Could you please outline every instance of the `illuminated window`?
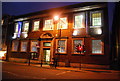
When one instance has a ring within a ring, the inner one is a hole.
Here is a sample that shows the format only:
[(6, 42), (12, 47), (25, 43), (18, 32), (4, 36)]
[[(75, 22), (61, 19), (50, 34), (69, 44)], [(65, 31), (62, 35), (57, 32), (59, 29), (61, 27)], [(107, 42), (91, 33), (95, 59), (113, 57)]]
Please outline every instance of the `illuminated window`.
[(43, 30), (53, 30), (53, 26), (54, 28), (53, 24), (53, 20), (51, 19), (47, 19), (49, 20), (45, 20), (45, 22)]
[(68, 25), (67, 17), (62, 17), (61, 19), (60, 17), (58, 24), (57, 25), (57, 29), (67, 29)]
[(3, 19), (1, 22), (1, 25), (3, 25), (4, 21)]
[(12, 44), (12, 51), (17, 51), (18, 49), (19, 42), (17, 41), (13, 41)]
[(37, 49), (38, 41), (31, 41), (31, 52), (37, 52)]
[(76, 50), (76, 46), (79, 44), (83, 45), (83, 40), (73, 40), (73, 52), (75, 53), (79, 53), (75, 51), (78, 51)]
[(101, 40), (92, 40), (92, 53), (95, 54), (99, 54), (103, 53), (103, 45)]
[(21, 44), (21, 52), (26, 52), (27, 50), (27, 42), (26, 41), (22, 41)]
[(66, 47), (67, 43), (66, 40), (60, 39), (62, 40), (57, 40), (57, 47), (58, 53), (66, 53)]
[(81, 14), (76, 14), (74, 17), (74, 28), (85, 28), (85, 13), (79, 13)]
[(33, 30), (34, 31), (38, 31), (39, 29), (39, 25), (40, 21), (34, 21)]
[(100, 11), (94, 11), (96, 12), (91, 12), (91, 27), (94, 26), (92, 27), (97, 26), (95, 27), (99, 26), (102, 26), (102, 12)]
[(15, 23), (15, 33), (18, 33), (18, 23)]
[(24, 22), (23, 27), (23, 32), (28, 32), (29, 28), (29, 22)]
[(51, 43), (49, 42), (45, 42), (44, 41), (43, 46), (48, 47), (52, 46), (51, 45)]

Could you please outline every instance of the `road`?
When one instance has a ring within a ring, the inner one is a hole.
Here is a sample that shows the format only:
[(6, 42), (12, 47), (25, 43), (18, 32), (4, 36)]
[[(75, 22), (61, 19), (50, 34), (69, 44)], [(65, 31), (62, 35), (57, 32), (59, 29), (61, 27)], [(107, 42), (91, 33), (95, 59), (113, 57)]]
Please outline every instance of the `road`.
[(101, 72), (84, 71), (79, 72), (71, 71), (64, 70), (52, 69), (43, 68), (39, 67), (31, 66), (22, 65), (14, 64), (10, 62), (3, 62), (2, 65), (2, 77), (3, 81), (5, 79), (44, 79), (42, 80), (51, 79), (119, 79), (119, 74), (120, 76), (119, 72), (103, 72), (99, 73)]

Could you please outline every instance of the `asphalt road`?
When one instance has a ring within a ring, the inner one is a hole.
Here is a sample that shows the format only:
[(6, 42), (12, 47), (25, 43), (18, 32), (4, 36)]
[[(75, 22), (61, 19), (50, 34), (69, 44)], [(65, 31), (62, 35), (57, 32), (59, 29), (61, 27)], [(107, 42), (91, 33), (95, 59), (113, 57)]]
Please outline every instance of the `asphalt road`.
[(3, 62), (2, 65), (2, 77), (3, 81), (5, 79), (40, 79), (44, 80), (49, 79), (118, 79), (120, 78), (119, 74), (120, 76), (120, 73), (116, 72), (109, 73), (107, 72), (103, 72), (99, 73), (101, 72), (84, 71), (79, 72), (69, 71), (62, 70), (52, 69), (43, 68), (32, 66), (27, 66), (23, 65), (13, 64), (9, 62)]

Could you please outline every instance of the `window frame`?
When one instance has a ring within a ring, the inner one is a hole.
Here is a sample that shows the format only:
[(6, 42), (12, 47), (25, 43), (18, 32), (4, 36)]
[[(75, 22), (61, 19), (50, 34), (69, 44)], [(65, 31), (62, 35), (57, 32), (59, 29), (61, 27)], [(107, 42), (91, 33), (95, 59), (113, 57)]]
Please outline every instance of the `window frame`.
[[(75, 53), (74, 50), (74, 40), (82, 40), (82, 45), (85, 45), (84, 40), (84, 38), (73, 38), (72, 41), (72, 52), (73, 56), (75, 54), (80, 54), (80, 53)], [(80, 55), (84, 55), (84, 53), (81, 53), (82, 54)]]
[[(102, 39), (98, 39), (92, 38), (91, 41), (91, 55), (104, 55), (104, 42), (102, 42)], [(102, 51), (101, 49), (102, 53), (92, 53), (92, 40), (101, 40), (101, 43), (102, 47), (101, 45), (102, 49), (101, 47)]]
[[(31, 40), (30, 43), (30, 52), (36, 52), (37, 54), (38, 50), (36, 51), (32, 51), (32, 42), (37, 42), (38, 45), (39, 43), (39, 41), (37, 40)], [(37, 46), (36, 47), (37, 49)]]
[[(67, 39), (56, 39), (56, 53), (63, 54), (67, 54)], [(60, 41), (61, 40), (65, 40), (65, 52), (58, 52), (58, 41)]]
[[(69, 22), (68, 21), (68, 16), (61, 16), (58, 21), (57, 26), (57, 30), (64, 29), (68, 29)], [(67, 27), (65, 28), (62, 27), (61, 29), (60, 24), (60, 18), (66, 18), (67, 22)]]
[[(40, 25), (40, 19), (36, 19), (32, 21), (32, 32), (34, 32), (39, 31)], [(39, 25), (38, 30), (34, 30), (35, 26), (34, 28), (34, 23), (37, 21), (39, 21)]]
[[(23, 21), (22, 33), (23, 32), (28, 32), (29, 32), (29, 31), (30, 22), (28, 21)], [(28, 29), (27, 31), (25, 31), (25, 23), (28, 23), (29, 24)]]
[[(11, 51), (13, 52), (17, 52), (19, 47), (19, 41), (17, 40), (13, 40), (12, 43), (12, 47)], [(14, 50), (13, 47), (15, 46), (14, 42), (18, 42), (17, 50)]]
[[(47, 31), (54, 30), (54, 23), (53, 25), (54, 21), (52, 18), (44, 18), (43, 23), (44, 23), (43, 27), (43, 31)], [(52, 20), (52, 29), (46, 29), (46, 28), (45, 25), (46, 27), (45, 22), (46, 20)]]
[[(86, 12), (81, 12), (73, 14), (73, 29), (87, 28), (86, 27), (86, 19), (87, 15), (86, 17)], [(75, 16), (79, 16), (80, 14), (84, 14), (84, 20), (83, 18), (84, 22), (84, 27), (75, 27)]]
[[(27, 52), (28, 48), (28, 41), (21, 41), (20, 48), (20, 52)], [(27, 42), (26, 51), (22, 51), (21, 48), (22, 50), (22, 44), (23, 42)]]
[[(90, 22), (89, 20), (90, 24), (89, 26), (91, 27), (89, 28), (101, 28), (103, 25), (103, 20), (104, 22), (103, 17), (103, 13), (104, 15), (103, 10), (92, 10), (94, 11), (90, 11), (89, 16), (90, 14)], [(92, 14), (94, 13), (101, 13), (101, 25), (95, 26), (92, 25)]]

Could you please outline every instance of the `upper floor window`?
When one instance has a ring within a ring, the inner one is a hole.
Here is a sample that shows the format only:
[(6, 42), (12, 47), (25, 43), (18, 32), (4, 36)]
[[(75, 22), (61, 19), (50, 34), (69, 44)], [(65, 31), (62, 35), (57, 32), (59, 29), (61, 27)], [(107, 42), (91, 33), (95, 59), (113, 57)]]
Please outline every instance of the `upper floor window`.
[(80, 14), (75, 14), (74, 19), (74, 28), (85, 28), (85, 13), (78, 13)]
[(19, 42), (17, 41), (13, 41), (12, 44), (12, 51), (17, 51), (18, 49)]
[(101, 27), (102, 25), (102, 11), (94, 11), (90, 13), (91, 21), (91, 27), (98, 27), (96, 26)]
[(40, 22), (41, 21), (37, 20), (35, 22), (34, 20), (33, 27), (33, 31), (38, 31), (39, 30), (39, 26)]
[(19, 27), (18, 29), (18, 23), (15, 23), (15, 33), (19, 33), (18, 32)]
[(29, 28), (29, 22), (23, 22), (23, 32), (28, 32)]
[(61, 17), (59, 20), (58, 24), (57, 25), (57, 29), (67, 29), (68, 28), (68, 24), (67, 17)]
[(92, 40), (92, 54), (102, 54), (103, 52), (103, 44), (101, 40)]
[(45, 23), (44, 26), (43, 30), (53, 30), (54, 25), (53, 24), (53, 20), (51, 19), (46, 19), (44, 23)]

